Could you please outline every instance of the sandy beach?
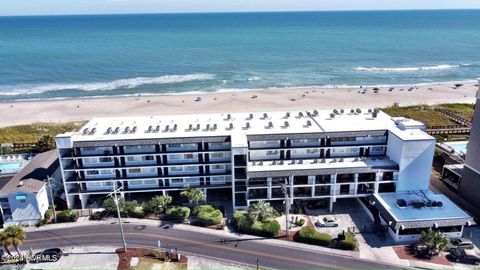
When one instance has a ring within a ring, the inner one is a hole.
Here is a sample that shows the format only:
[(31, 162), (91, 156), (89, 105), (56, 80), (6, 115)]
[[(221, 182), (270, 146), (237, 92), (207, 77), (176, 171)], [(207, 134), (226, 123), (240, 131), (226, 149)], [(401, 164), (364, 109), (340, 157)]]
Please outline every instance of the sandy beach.
[[(4, 102), (0, 103), (0, 127), (38, 122), (61, 122), (79, 120), (88, 120), (94, 117), (107, 116), (123, 116), (154, 115), (208, 113), (253, 111), (268, 111), (313, 109), (389, 107), (396, 103), (401, 106), (407, 105), (426, 104), (430, 105), (444, 103), (474, 103), (477, 88), (475, 81), (466, 82), (460, 87), (454, 87), (454, 83), (438, 83), (417, 85), (415, 90), (408, 91), (412, 85), (396, 86), (393, 91), (389, 91), (389, 87), (379, 87), (380, 91), (374, 91), (372, 86), (365, 92), (359, 87), (337, 88), (305, 87), (270, 89), (261, 89), (233, 92), (216, 92), (208, 94), (183, 95), (141, 96), (80, 99)], [(197, 97), (202, 99), (196, 102)]]

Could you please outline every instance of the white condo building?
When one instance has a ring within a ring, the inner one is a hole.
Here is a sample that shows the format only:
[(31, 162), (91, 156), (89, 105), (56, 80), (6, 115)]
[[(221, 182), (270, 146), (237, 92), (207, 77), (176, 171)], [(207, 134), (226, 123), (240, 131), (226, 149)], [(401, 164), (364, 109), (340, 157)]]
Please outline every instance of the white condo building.
[[(259, 200), (277, 201), (282, 202), (285, 197), (282, 187), (285, 183), (290, 200), (323, 200), (331, 210), (335, 201), (342, 198), (359, 198), (379, 194), (428, 190), (429, 180), (435, 145), (435, 139), (424, 132), (425, 126), (417, 121), (401, 118), (394, 118), (376, 109), (339, 109), (324, 111), (304, 111), (161, 116), (102, 118), (94, 118), (77, 132), (61, 134), (56, 137), (67, 203), (70, 208), (87, 208), (110, 193), (114, 185), (122, 188), (122, 195), (168, 194), (175, 195), (187, 185), (203, 188), (208, 199), (221, 196), (232, 201), (233, 209), (242, 209)], [(464, 224), (468, 215), (459, 209), (465, 216), (460, 215)]]

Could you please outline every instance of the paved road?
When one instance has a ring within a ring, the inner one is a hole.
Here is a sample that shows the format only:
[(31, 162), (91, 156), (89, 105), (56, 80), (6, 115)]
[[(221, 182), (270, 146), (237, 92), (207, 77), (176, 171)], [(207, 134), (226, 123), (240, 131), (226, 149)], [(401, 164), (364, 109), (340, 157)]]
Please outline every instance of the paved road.
[[(200, 255), (218, 258), (254, 265), (258, 258), (260, 266), (281, 269), (323, 269), (327, 268), (350, 269), (392, 269), (397, 267), (377, 262), (333, 254), (308, 251), (291, 247), (277, 246), (253, 240), (235, 241), (221, 245), (219, 236), (174, 229), (164, 229), (160, 227), (152, 226), (124, 224), (127, 245), (134, 246), (156, 247), (159, 239), (163, 248), (178, 248), (179, 252), (194, 253)], [(38, 249), (54, 247), (105, 245), (121, 247), (120, 233), (116, 224), (100, 225), (32, 232), (27, 233), (27, 241), (23, 244), (23, 249), (29, 248)]]

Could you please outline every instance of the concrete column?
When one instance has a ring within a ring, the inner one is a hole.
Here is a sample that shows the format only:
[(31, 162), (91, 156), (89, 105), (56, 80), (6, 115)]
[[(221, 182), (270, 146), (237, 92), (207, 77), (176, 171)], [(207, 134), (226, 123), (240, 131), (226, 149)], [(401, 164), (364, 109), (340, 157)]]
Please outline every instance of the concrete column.
[(332, 212), (333, 210), (333, 205), (335, 198), (336, 197), (331, 197), (329, 200), (329, 212)]
[(162, 196), (166, 196), (166, 190), (162, 190)]
[(206, 197), (205, 202), (206, 204), (208, 201), (208, 197), (207, 190), (208, 189), (204, 188), (203, 191), (205, 195), (205, 199)]
[[(358, 173), (357, 173), (355, 174), (354, 175), (354, 182), (355, 182), (353, 190), (353, 195), (356, 195), (358, 191)], [(352, 190), (350, 187), (350, 191)]]
[(272, 195), (272, 178), (270, 177), (268, 178), (267, 179), (267, 198), (270, 199), (271, 199)]
[(289, 179), (289, 185), (288, 185), (290, 188), (290, 196), (289, 194), (290, 200), (291, 205), (293, 202), (294, 193), (293, 186), (293, 176), (290, 176)]

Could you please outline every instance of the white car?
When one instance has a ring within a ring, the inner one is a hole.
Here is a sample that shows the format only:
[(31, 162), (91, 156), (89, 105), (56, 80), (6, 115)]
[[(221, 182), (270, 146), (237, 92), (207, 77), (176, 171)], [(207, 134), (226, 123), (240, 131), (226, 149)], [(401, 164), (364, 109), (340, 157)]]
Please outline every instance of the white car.
[(319, 217), (315, 225), (318, 227), (337, 227), (339, 226), (338, 222), (336, 218), (331, 216), (326, 216), (328, 217), (322, 217), (324, 218)]

